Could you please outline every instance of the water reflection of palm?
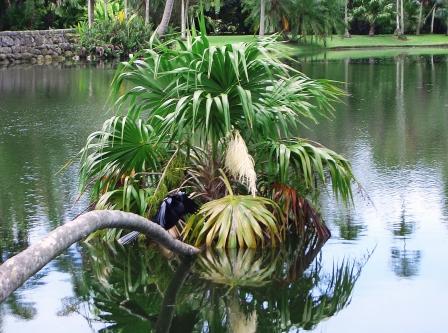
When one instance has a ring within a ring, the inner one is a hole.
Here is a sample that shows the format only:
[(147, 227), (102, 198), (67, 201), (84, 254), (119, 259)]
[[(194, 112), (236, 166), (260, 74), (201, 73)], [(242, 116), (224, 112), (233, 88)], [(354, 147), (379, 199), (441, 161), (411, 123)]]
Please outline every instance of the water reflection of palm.
[[(120, 331), (147, 332), (149, 328), (157, 332), (192, 332), (201, 331), (207, 327), (210, 332), (220, 332), (244, 330), (250, 333), (256, 326), (258, 331), (272, 332), (293, 327), (310, 329), (326, 318), (331, 316), (349, 304), (353, 287), (360, 273), (360, 268), (354, 263), (344, 262), (334, 265), (330, 273), (325, 273), (318, 255), (323, 244), (313, 237), (303, 241), (292, 241), (280, 248), (257, 251), (246, 249), (204, 252), (194, 262), (177, 258), (167, 262), (157, 250), (143, 251), (113, 245), (107, 246), (89, 246), (85, 258), (87, 268), (83, 284), (76, 288), (79, 294), (78, 304), (90, 304), (89, 314), (98, 314), (102, 321), (109, 322), (108, 332)], [(80, 312), (81, 306), (72, 308)]]

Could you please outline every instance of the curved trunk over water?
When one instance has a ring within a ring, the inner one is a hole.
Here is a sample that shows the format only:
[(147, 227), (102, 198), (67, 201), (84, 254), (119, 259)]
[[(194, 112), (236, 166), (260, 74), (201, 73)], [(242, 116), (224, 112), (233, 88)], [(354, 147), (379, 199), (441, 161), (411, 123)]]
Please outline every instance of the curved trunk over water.
[(165, 230), (160, 226), (136, 214), (110, 210), (103, 210), (99, 211), (92, 211), (82, 215), (75, 219), (55, 229), (39, 242), (31, 246), (8, 260), (0, 266), (0, 303), (16, 289), (53, 259), (73, 244), (83, 239), (93, 232), (101, 229), (112, 228), (119, 228), (139, 231), (165, 247), (176, 253), (184, 255), (193, 255), (199, 252), (199, 249), (175, 239)]

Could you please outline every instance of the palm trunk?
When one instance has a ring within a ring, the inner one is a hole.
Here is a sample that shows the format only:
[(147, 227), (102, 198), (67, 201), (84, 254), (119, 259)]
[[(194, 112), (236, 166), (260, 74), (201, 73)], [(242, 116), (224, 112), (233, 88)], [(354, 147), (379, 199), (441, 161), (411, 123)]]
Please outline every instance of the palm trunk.
[(88, 14), (88, 25), (89, 29), (92, 28), (93, 23), (94, 19), (94, 0), (87, 0)]
[(401, 34), (403, 35), (405, 34), (404, 19), (404, 7), (403, 0), (401, 0)]
[(149, 9), (150, 3), (149, 5), (149, 0), (145, 0), (145, 25), (148, 25), (149, 23)]
[(186, 29), (189, 29), (189, 21), (188, 23), (189, 15), (189, 0), (186, 0), (185, 5), (185, 15)]
[(106, 19), (110, 18), (108, 16), (108, 0), (104, 0), (104, 7), (105, 17)]
[(143, 233), (150, 237), (155, 241), (166, 247), (176, 253), (186, 255), (193, 255), (199, 252), (199, 249), (175, 239), (165, 230), (160, 226), (136, 214), (110, 210), (103, 210), (99, 211), (92, 211), (78, 217), (74, 220), (64, 224), (51, 232), (39, 242), (29, 247), (23, 251), (4, 262), (0, 267), (0, 303), (29, 278), (35, 274), (53, 259), (73, 244), (83, 239), (93, 232), (101, 229), (112, 228), (121, 228), (135, 230)]
[(431, 24), (430, 33), (433, 34), (434, 28), (434, 22), (435, 16), (436, 6), (434, 6), (433, 9), (432, 13)]
[(124, 9), (125, 19), (127, 22), (128, 10), (128, 0), (124, 0)]
[(400, 25), (400, 0), (396, 0), (396, 24), (395, 35), (399, 36), (401, 32)]
[(344, 16), (345, 28), (345, 32), (344, 34), (345, 38), (350, 38), (351, 36), (349, 30), (348, 13), (348, 0), (346, 0), (345, 3), (345, 12)]
[(416, 35), (420, 35), (421, 26), (422, 22), (423, 6), (423, 0), (420, 0), (419, 12), (417, 26), (416, 31)]
[(174, 3), (174, 0), (166, 0), (166, 1), (162, 18), (160, 23), (156, 30), (156, 34), (160, 37), (164, 35), (165, 35), (166, 31), (167, 31), (172, 11)]
[(369, 32), (369, 36), (371, 36), (371, 37), (375, 35), (375, 27), (374, 23), (371, 23), (370, 25)]
[(260, 0), (260, 19), (259, 32), (259, 36), (262, 37), (264, 36), (265, 32), (265, 0)]
[(181, 37), (182, 39), (186, 39), (186, 26), (185, 9), (185, 0), (181, 0)]

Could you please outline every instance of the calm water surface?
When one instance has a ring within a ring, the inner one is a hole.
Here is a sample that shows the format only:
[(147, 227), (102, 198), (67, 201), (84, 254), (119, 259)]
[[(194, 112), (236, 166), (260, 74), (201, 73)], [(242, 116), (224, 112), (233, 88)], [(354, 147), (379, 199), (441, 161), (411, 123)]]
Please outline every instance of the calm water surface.
[[(356, 196), (354, 208), (341, 207), (328, 192), (322, 194), (322, 212), (334, 235), (325, 245), (293, 241), (284, 248), (259, 252), (235, 251), (204, 254), (194, 262), (166, 259), (169, 255), (150, 249), (120, 248), (111, 244), (72, 246), (0, 305), (0, 333), (30, 332), (269, 332), (310, 330), (317, 332), (443, 332), (447, 327), (448, 223), (448, 56), (438, 55), (329, 61), (302, 64), (301, 69), (313, 78), (326, 78), (342, 81), (349, 94), (337, 108), (335, 121), (325, 120), (298, 135), (318, 140), (351, 160), (355, 174), (363, 187)], [(78, 165), (74, 162), (62, 172), (58, 172), (81, 148), (88, 134), (99, 127), (108, 116), (105, 106), (112, 70), (107, 68), (61, 68), (37, 67), (0, 69), (0, 260), (4, 260), (36, 241), (50, 230), (79, 214), (87, 206), (84, 198), (78, 198)]]

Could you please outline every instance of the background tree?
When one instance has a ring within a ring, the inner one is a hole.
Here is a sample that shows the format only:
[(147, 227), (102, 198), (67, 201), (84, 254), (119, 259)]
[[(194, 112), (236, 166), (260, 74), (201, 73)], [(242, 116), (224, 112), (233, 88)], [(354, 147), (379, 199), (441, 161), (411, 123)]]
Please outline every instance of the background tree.
[(393, 5), (387, 0), (354, 0), (354, 6), (353, 15), (365, 21), (369, 24), (369, 36), (375, 36), (375, 28), (378, 23), (383, 22), (389, 23), (391, 19), (393, 14)]
[(439, 3), (439, 7), (438, 7), (435, 15), (438, 18), (443, 22), (444, 22), (446, 29), (446, 35), (448, 35), (448, 0), (441, 0)]

